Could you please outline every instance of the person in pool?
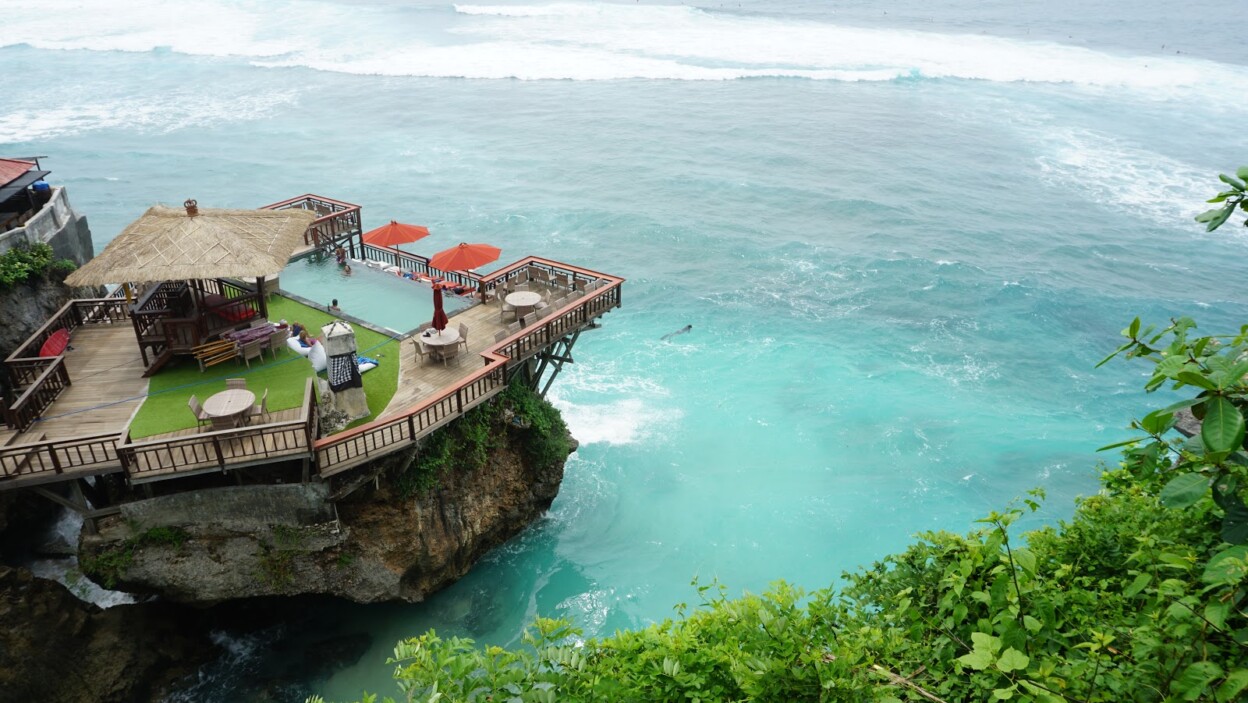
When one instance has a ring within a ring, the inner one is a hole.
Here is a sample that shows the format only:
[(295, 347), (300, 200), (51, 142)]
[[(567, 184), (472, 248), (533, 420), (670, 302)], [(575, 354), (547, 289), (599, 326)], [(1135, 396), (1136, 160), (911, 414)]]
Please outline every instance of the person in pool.
[(344, 248), (340, 245), (335, 248), (335, 255), (336, 261), (339, 266), (346, 266), (346, 253)]
[(342, 264), (342, 270), (343, 274), (348, 275), (352, 274), (352, 270), (349, 264)]
[(342, 309), (339, 306), (338, 299), (333, 299), (330, 306), (327, 309), (329, 313), (338, 314), (342, 313)]

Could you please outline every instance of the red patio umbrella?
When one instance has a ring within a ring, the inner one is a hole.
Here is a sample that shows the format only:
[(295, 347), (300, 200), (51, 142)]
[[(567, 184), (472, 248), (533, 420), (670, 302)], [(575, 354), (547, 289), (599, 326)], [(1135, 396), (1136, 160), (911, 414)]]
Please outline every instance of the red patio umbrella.
[(488, 244), (479, 243), (475, 244), (461, 243), (455, 247), (439, 252), (430, 259), (429, 266), (444, 271), (460, 271), (475, 268), (496, 261), (501, 253), (501, 249)]
[(443, 307), (443, 295), (441, 286), (435, 285), (433, 289), (434, 314), (431, 323), (433, 327), (440, 332), (445, 329), (448, 323), (448, 318)]
[(391, 220), (388, 224), (378, 227), (362, 235), (363, 242), (376, 246), (394, 246), (401, 244), (414, 242), (431, 234), (427, 227), (415, 225), (404, 224)]

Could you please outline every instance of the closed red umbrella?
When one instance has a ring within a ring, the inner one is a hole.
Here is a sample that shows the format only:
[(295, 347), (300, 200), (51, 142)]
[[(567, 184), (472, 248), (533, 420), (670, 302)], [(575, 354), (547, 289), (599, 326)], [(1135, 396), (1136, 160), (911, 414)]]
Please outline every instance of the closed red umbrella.
[(394, 246), (401, 244), (414, 242), (430, 234), (429, 230), (423, 226), (404, 224), (392, 220), (387, 224), (361, 235), (364, 242), (375, 246)]
[(475, 244), (461, 243), (455, 247), (439, 252), (430, 259), (429, 266), (442, 271), (461, 271), (478, 267), (496, 261), (501, 253), (501, 249), (488, 244)]
[(445, 329), (448, 323), (448, 318), (443, 307), (443, 295), (441, 286), (435, 285), (433, 291), (434, 314), (431, 323), (434, 329), (440, 332)]

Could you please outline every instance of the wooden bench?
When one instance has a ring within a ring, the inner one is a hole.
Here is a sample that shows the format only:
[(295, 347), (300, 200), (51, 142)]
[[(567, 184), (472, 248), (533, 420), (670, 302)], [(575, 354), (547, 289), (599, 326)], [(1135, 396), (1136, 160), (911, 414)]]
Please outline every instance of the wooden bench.
[(207, 367), (233, 359), (237, 356), (238, 350), (237, 344), (230, 340), (218, 340), (201, 345), (192, 348), (192, 352), (199, 363), (201, 372)]

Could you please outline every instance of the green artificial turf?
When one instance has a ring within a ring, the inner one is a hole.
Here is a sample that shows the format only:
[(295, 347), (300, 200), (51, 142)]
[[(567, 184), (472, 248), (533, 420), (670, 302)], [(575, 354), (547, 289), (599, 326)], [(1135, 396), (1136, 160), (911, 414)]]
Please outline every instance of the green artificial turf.
[[(283, 346), (274, 358), (266, 351), (262, 363), (253, 359), (250, 370), (240, 362), (227, 362), (210, 367), (201, 373), (196, 361), (189, 357), (178, 357), (150, 379), (148, 397), (130, 425), (131, 438), (138, 438), (195, 427), (196, 422), (187, 404), (191, 395), (196, 395), (200, 402), (225, 388), (225, 379), (239, 377), (246, 379), (247, 387), (259, 397), (268, 389), (268, 410), (275, 411), (298, 407), (302, 403), (305, 380), (313, 375), (311, 364), (303, 357)], [(359, 424), (376, 418), (389, 402), (397, 387), (400, 348), (397, 342), (382, 334), (355, 325), (358, 355), (379, 359), (381, 365), (361, 376), (371, 415), (352, 424)], [(328, 313), (279, 296), (274, 296), (269, 304), (269, 319), (302, 323), (316, 337), (321, 326), (336, 319)]]

